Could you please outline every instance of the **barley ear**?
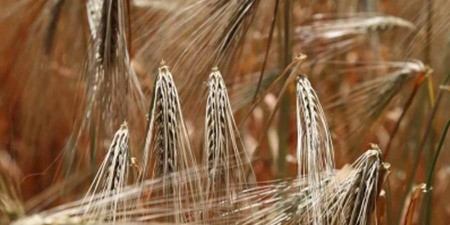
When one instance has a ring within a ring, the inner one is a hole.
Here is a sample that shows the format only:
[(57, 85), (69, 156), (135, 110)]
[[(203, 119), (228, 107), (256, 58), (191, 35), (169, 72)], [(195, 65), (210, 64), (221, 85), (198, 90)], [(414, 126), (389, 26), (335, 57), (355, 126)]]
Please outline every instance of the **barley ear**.
[[(320, 187), (324, 172), (332, 175), (334, 167), (334, 152), (331, 137), (328, 128), (325, 116), (317, 95), (306, 75), (297, 76), (296, 90), (297, 98), (296, 102), (297, 108), (297, 150), (298, 176), (306, 176), (311, 189), (312, 198), (317, 199), (327, 198), (320, 193)], [(314, 219), (314, 224), (323, 224), (323, 212), (319, 205), (314, 205), (309, 209)]]
[(116, 221), (116, 219), (124, 219), (116, 213), (125, 206), (120, 200), (115, 198), (107, 204), (97, 204), (97, 201), (102, 201), (105, 197), (118, 195), (128, 183), (129, 167), (129, 134), (126, 120), (120, 127), (118, 131), (116, 132), (106, 155), (95, 177), (84, 201), (87, 206), (84, 214), (84, 218), (89, 218), (86, 220), (103, 221), (105, 220), (110, 221)]

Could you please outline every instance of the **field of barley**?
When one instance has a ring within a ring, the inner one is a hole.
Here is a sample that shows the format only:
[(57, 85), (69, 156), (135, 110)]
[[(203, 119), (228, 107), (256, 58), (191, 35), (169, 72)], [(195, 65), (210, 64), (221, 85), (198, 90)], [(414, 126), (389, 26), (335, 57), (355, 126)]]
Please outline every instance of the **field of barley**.
[(450, 124), (450, 0), (81, 0), (0, 0), (0, 224), (27, 225), (135, 224), (162, 225), (446, 225), (450, 224), (450, 141), (447, 134)]

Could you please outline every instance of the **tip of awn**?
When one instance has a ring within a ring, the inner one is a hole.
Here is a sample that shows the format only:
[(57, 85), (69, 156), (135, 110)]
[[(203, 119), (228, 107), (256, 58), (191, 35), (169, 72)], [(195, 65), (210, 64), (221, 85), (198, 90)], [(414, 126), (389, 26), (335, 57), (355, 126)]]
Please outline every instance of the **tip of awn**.
[(120, 129), (123, 130), (129, 129), (128, 128), (127, 121), (125, 120), (121, 125)]

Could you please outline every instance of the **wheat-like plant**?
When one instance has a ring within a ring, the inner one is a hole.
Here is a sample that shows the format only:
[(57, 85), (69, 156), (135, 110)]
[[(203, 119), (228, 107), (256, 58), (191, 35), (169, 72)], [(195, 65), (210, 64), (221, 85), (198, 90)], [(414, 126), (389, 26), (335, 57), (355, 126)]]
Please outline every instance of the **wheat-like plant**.
[[(165, 197), (177, 196), (180, 199), (175, 198), (171, 203), (167, 202), (167, 204), (173, 204), (176, 210), (183, 210), (183, 199), (189, 192), (194, 193), (201, 190), (201, 180), (198, 173), (187, 173), (187, 176), (194, 176), (194, 179), (198, 181), (197, 183), (190, 183), (186, 185), (182, 185), (182, 180), (187, 178), (171, 176), (173, 172), (184, 171), (193, 168), (197, 165), (195, 157), (191, 149), (188, 137), (187, 129), (182, 115), (179, 97), (171, 74), (168, 67), (163, 60), (158, 71), (158, 75), (155, 83), (153, 99), (150, 110), (147, 136), (145, 142), (143, 158), (144, 159), (142, 180), (148, 177), (149, 172), (153, 173), (152, 177), (162, 177), (164, 184), (164, 188), (161, 194)], [(178, 215), (173, 219), (177, 222), (189, 221), (192, 218), (187, 218), (183, 215)], [(192, 196), (194, 202), (203, 196)], [(149, 160), (152, 160), (152, 166)], [(188, 180), (193, 180), (189, 177)]]
[[(80, 107), (71, 138), (71, 142), (66, 146), (67, 173), (74, 169), (72, 165), (76, 159), (76, 152), (83, 136), (89, 134), (90, 140), (90, 161), (94, 163), (98, 152), (102, 152), (103, 148), (102, 142), (114, 133), (114, 129), (123, 121), (133, 124), (136, 117), (143, 116), (146, 98), (144, 96), (136, 74), (130, 63), (127, 34), (127, 28), (124, 2), (120, 0), (108, 0), (96, 1), (88, 1), (87, 8), (91, 34), (88, 51), (85, 61), (85, 69), (82, 77), (86, 84), (86, 90), (81, 100), (82, 104)], [(81, 155), (83, 160), (88, 157)]]
[[(327, 212), (332, 216), (339, 215), (332, 219), (331, 225), (339, 222), (342, 224), (360, 225), (371, 224), (371, 215), (374, 211), (377, 199), (381, 191), (381, 186), (384, 180), (386, 173), (389, 168), (389, 165), (382, 162), (381, 153), (377, 146), (373, 146), (372, 149), (366, 152), (352, 164), (352, 170), (348, 172), (348, 177), (344, 178), (338, 176), (339, 187), (333, 192), (334, 196), (327, 207), (328, 211)], [(342, 170), (345, 171), (346, 167)]]
[[(439, 174), (440, 181), (446, 178), (438, 160), (449, 126), (447, 122), (435, 151), (430, 150), (422, 160), (424, 147), (432, 149), (443, 116), (439, 114), (450, 75), (443, 75), (449, 69), (441, 65), (450, 54), (436, 50), (448, 39), (442, 35), (450, 25), (445, 13), (450, 6), (445, 0), (399, 2), (349, 1), (306, 2), (289, 0), (97, 0), (69, 1), (65, 0), (2, 0), (0, 6), (0, 47), (0, 157), (0, 224), (10, 222), (15, 225), (98, 224), (217, 225), (292, 225), (296, 224), (317, 225), (424, 224), (433, 224), (431, 213), (446, 211), (433, 208), (440, 199), (431, 195), (444, 195), (447, 183), (441, 182), (433, 189), (433, 173)], [(423, 199), (419, 200), (419, 189), (409, 192), (421, 178), (418, 172), (423, 166), (427, 171)], [(383, 153), (375, 143), (354, 161), (348, 152), (370, 142), (379, 142)], [(412, 88), (402, 108), (393, 106), (410, 83)], [(385, 183), (390, 166), (385, 160), (391, 162), (398, 174)], [(388, 158), (389, 150), (403, 148), (404, 152)], [(405, 192), (403, 200), (395, 195), (400, 189)], [(413, 159), (413, 163), (398, 163), (399, 159)], [(331, 96), (321, 107), (324, 96)], [(397, 12), (389, 16), (381, 11)], [(436, 93), (435, 84), (442, 84)], [(420, 86), (425, 79), (427, 86)]]
[[(85, 200), (86, 204), (86, 214), (83, 216), (83, 220), (90, 221), (91, 217), (96, 221), (109, 221), (113, 222), (121, 217), (117, 215), (119, 208), (123, 208), (122, 202), (114, 196), (120, 194), (128, 182), (130, 163), (129, 136), (127, 124), (128, 123), (124, 122), (114, 136), (109, 149), (92, 183), (91, 187)], [(101, 205), (101, 207), (97, 208), (95, 202), (98, 201), (103, 201), (107, 196), (112, 196), (114, 200), (108, 205)], [(96, 198), (94, 199), (95, 194), (97, 194)]]
[[(183, 211), (164, 204), (165, 201), (172, 201), (179, 198), (175, 195), (170, 198), (146, 198), (142, 200), (138, 193), (141, 193), (143, 187), (157, 192), (165, 187), (165, 180), (157, 178), (144, 181), (143, 185), (133, 185), (125, 187), (116, 195), (104, 196), (96, 195), (91, 197), (96, 200), (90, 206), (82, 201), (75, 202), (19, 220), (14, 224), (83, 224), (82, 215), (87, 212), (86, 207), (105, 207), (117, 201), (128, 207), (116, 212), (122, 219), (117, 219), (114, 224), (155, 224), (151, 221), (159, 221), (158, 224), (261, 224), (314, 224), (316, 220), (310, 209), (315, 205), (322, 207), (324, 212), (322, 220), (326, 224), (369, 224), (370, 216), (374, 209), (385, 168), (382, 162), (379, 150), (375, 149), (366, 152), (353, 164), (337, 172), (337, 180), (323, 174), (320, 189), (322, 195), (333, 196), (324, 201), (324, 198), (314, 198), (311, 194), (312, 187), (308, 186), (308, 177), (299, 177), (282, 181), (273, 181), (259, 184), (255, 187), (247, 188), (238, 192), (231, 198), (218, 197), (200, 202), (195, 203), (188, 201), (183, 205)], [(217, 212), (222, 212), (213, 217), (189, 222), (162, 221), (169, 216), (182, 216), (186, 214), (194, 214), (202, 211), (198, 205), (207, 205), (214, 208)], [(100, 224), (111, 224), (111, 222), (99, 219), (112, 214), (104, 213), (91, 218), (91, 223)], [(186, 177), (193, 170), (173, 173), (172, 176)], [(201, 174), (205, 178), (209, 175), (205, 167)], [(136, 201), (140, 201), (140, 206), (146, 206), (142, 208), (135, 208)], [(199, 181), (185, 179), (183, 184)], [(194, 196), (183, 196), (184, 201)], [(194, 192), (189, 195), (196, 195)]]
[[(317, 96), (306, 76), (300, 74), (297, 78), (298, 158), (299, 172), (297, 179), (256, 185), (248, 181), (251, 166), (242, 147), (234, 120), (225, 85), (217, 68), (213, 69), (208, 82), (209, 91), (206, 108), (205, 139), (205, 147), (202, 166), (198, 168), (190, 148), (176, 88), (168, 67), (163, 62), (158, 72), (152, 104), (144, 153), (143, 173), (138, 183), (127, 186), (129, 163), (128, 130), (125, 122), (117, 132), (86, 198), (82, 201), (71, 203), (17, 222), (17, 224), (26, 224), (30, 221), (37, 225), (41, 221), (57, 224), (61, 221), (65, 223), (108, 223), (120, 224), (157, 222), (164, 224), (288, 224), (296, 223), (311, 224), (367, 224), (374, 207), (377, 195), (381, 160), (379, 150), (370, 150), (357, 160), (350, 170), (344, 168), (343, 173), (335, 175), (332, 144), (325, 118)], [(154, 174), (149, 179), (149, 170)]]
[[(308, 183), (311, 188), (311, 194), (313, 198), (318, 199), (322, 196), (321, 191), (318, 191), (322, 179), (321, 174), (325, 172), (329, 176), (333, 176), (334, 162), (334, 152), (328, 127), (325, 116), (317, 95), (311, 85), (307, 77), (300, 74), (297, 78), (296, 88), (297, 100), (297, 149), (298, 176), (305, 174), (308, 178)], [(312, 218), (314, 218), (314, 224), (324, 224), (322, 213), (322, 209), (317, 205), (313, 205), (312, 212)]]
[(209, 178), (205, 181), (206, 191), (205, 195), (209, 198), (215, 199), (219, 197), (232, 198), (238, 192), (243, 190), (248, 187), (248, 179), (253, 179), (253, 174), (250, 162), (241, 140), (234, 118), (226, 87), (218, 68), (213, 68), (207, 84), (208, 88), (208, 94), (206, 106), (205, 125), (205, 145), (203, 155), (203, 168), (208, 168)]

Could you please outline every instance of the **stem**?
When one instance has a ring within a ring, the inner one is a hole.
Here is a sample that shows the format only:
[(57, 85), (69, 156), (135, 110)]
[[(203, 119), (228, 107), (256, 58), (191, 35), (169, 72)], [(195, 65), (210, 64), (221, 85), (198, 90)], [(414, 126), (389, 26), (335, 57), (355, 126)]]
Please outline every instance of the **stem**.
[(89, 122), (90, 124), (89, 128), (90, 132), (90, 166), (91, 180), (94, 180), (94, 178), (96, 174), (96, 135), (95, 122), (93, 117), (92, 116)]
[(271, 25), (269, 33), (269, 37), (265, 55), (262, 67), (260, 76), (258, 82), (257, 89), (256, 89), (253, 101), (254, 104), (256, 102), (257, 98), (262, 82), (264, 75), (265, 69), (267, 62), (268, 57), (270, 48), (271, 46), (274, 30), (275, 27), (277, 14), (278, 10), (279, 0), (275, 0), (274, 13), (272, 19)]
[(287, 67), (291, 61), (292, 56), (291, 41), (291, 27), (290, 29), (291, 23), (290, 24), (291, 17), (291, 13), (290, 0), (285, 0), (284, 17), (284, 55), (284, 66), (282, 67)]
[[(424, 135), (423, 136), (419, 143), (418, 149), (416, 150), (417, 154), (413, 163), (413, 165), (409, 178), (410, 178), (406, 188), (405, 195), (403, 196), (402, 203), (402, 209), (404, 205), (408, 194), (411, 190), (413, 184), (415, 180), (414, 178), (415, 178), (420, 160), (419, 159), (433, 124), (433, 120), (438, 109), (441, 98), (442, 99), (443, 95), (443, 91), (439, 90), (434, 107), (433, 106), (432, 110), (427, 119)], [(450, 72), (449, 72), (444, 79), (443, 84), (444, 85), (446, 85), (447, 81), (448, 81), (450, 76)]]
[(128, 36), (127, 40), (128, 50), (130, 57), (131, 60), (133, 54), (132, 49), (132, 36), (131, 19), (131, 13), (130, 0), (126, 0), (126, 8), (127, 12), (126, 14), (127, 22), (126, 20), (127, 26), (127, 32)]
[(427, 174), (426, 186), (427, 206), (426, 204), (425, 224), (429, 225), (430, 223), (431, 225), (431, 215), (432, 195), (432, 190), (433, 176), (437, 162), (437, 160), (441, 151), (443, 144), (449, 128), (450, 126), (450, 120), (447, 120), (447, 122), (439, 141), (439, 142), (433, 161), (429, 170)]
[[(432, 39), (433, 24), (432, 20), (433, 14), (433, 1), (431, 0), (427, 0), (426, 5), (427, 12), (426, 33), (425, 57), (424, 61), (427, 65), (431, 65), (432, 51), (431, 47)], [(433, 107), (435, 103), (434, 94), (433, 81), (431, 75), (428, 79), (427, 88), (428, 86), (429, 98), (431, 107)]]
[[(279, 145), (279, 151), (277, 161), (277, 165), (278, 177), (282, 178), (287, 175), (287, 171), (286, 158), (288, 150), (289, 127), (290, 113), (290, 99), (288, 94), (283, 98), (281, 99), (281, 103), (279, 115), (278, 123)], [(291, 21), (290, 23), (291, 11), (290, 0), (285, 0), (284, 11), (284, 58), (283, 67), (288, 66), (291, 60), (292, 56), (290, 31)]]
[(392, 207), (392, 194), (391, 185), (389, 179), (389, 177), (387, 177), (386, 180), (385, 185), (384, 183), (386, 194), (386, 211), (385, 209), (386, 217), (386, 225), (390, 225), (394, 222), (392, 213), (393, 212)]

